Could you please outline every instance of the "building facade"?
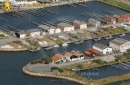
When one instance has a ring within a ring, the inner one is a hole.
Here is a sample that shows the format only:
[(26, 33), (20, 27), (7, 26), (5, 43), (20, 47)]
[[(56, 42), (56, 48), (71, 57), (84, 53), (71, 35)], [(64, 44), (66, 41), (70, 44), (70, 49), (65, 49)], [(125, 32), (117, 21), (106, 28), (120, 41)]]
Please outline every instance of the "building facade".
[(87, 23), (83, 21), (75, 20), (73, 22), (73, 26), (77, 29), (83, 29), (87, 28)]

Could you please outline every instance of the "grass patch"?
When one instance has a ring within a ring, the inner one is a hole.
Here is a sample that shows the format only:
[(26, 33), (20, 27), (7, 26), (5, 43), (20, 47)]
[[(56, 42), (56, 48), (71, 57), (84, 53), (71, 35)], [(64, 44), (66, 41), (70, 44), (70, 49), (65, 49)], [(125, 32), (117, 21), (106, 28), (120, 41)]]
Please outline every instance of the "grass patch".
[(54, 42), (57, 44), (62, 44), (64, 43), (60, 40), (58, 39)]

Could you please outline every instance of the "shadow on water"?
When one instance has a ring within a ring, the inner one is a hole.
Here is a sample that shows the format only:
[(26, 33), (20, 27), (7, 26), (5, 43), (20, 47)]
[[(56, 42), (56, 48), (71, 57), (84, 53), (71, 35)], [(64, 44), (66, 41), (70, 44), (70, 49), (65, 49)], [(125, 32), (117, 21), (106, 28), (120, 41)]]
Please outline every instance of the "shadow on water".
[[(43, 49), (39, 50), (41, 51), (35, 52), (33, 53), (28, 51), (20, 52), (0, 52), (0, 85), (30, 85), (28, 84), (37, 85), (62, 85), (79, 85), (79, 84), (72, 82), (68, 81), (64, 81), (60, 79), (59, 80), (51, 78), (37, 77), (35, 77), (29, 76), (23, 73), (22, 72), (21, 70), (23, 66), (27, 64), (27, 63), (40, 58), (44, 55), (49, 55), (51, 56), (55, 54), (56, 53), (63, 53), (64, 51), (68, 51), (77, 50), (82, 51), (90, 47), (94, 44), (97, 43), (108, 44), (109, 40), (103, 40), (96, 42), (95, 42), (91, 40), (87, 40), (89, 41), (85, 41), (83, 44), (79, 45), (69, 44), (69, 46), (65, 48), (59, 47), (61, 48), (54, 48), (51, 50), (46, 51)], [(52, 22), (56, 24), (59, 23), (58, 18), (69, 16), (73, 16), (81, 19), (87, 21), (87, 18), (81, 16), (82, 13), (96, 12), (96, 13), (101, 15), (105, 15), (107, 14), (102, 11), (105, 10), (110, 10), (110, 11), (118, 14), (127, 13), (127, 12), (122, 10), (105, 4), (98, 2), (87, 2), (86, 4), (87, 8), (75, 5), (77, 6), (76, 8), (68, 6), (59, 6), (47, 8), (48, 9), (59, 13), (59, 15), (54, 15), (47, 13), (44, 11), (40, 12), (47, 15), (48, 16), (43, 17), (36, 17), (27, 13), (24, 13), (24, 17), (20, 17), (16, 18), (9, 16), (11, 15), (4, 14), (0, 14), (0, 17), (7, 19), (9, 21), (6, 21), (0, 20), (0, 27), (7, 26), (5, 25), (10, 25), (16, 28), (23, 30), (35, 28), (38, 26), (31, 24), (32, 21), (37, 23), (48, 22)], [(110, 71), (115, 72), (115, 70), (110, 70), (115, 68), (111, 66), (110, 67), (100, 68), (104, 72)], [(129, 37), (130, 35), (126, 35), (124, 38), (130, 40)], [(8, 28), (9, 30), (13, 30), (14, 29)], [(105, 74), (109, 74), (111, 72), (109, 72)], [(101, 77), (104, 77), (102, 74)], [(30, 16), (30, 20), (29, 22), (29, 18)], [(113, 39), (116, 38), (115, 36)]]

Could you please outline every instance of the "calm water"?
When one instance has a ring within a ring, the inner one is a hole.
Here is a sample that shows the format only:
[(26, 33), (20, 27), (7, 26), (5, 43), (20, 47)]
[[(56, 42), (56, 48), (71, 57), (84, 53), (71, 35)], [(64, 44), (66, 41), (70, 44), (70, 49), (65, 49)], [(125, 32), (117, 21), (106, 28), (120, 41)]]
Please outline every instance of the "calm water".
[[(44, 49), (41, 49), (40, 51), (32, 53), (28, 51), (20, 52), (0, 52), (0, 85), (30, 85), (28, 84), (37, 85), (75, 85), (79, 85), (79, 84), (72, 82), (66, 81), (53, 79), (53, 78), (35, 77), (30, 76), (26, 75), (21, 71), (22, 67), (28, 63), (28, 62), (41, 58), (41, 56), (46, 55), (53, 55), (56, 53), (62, 53), (65, 51), (78, 50), (82, 51), (89, 47), (90, 47), (96, 42), (94, 42), (90, 40), (89, 41), (85, 41), (83, 44), (79, 45), (69, 44), (70, 45), (66, 48), (61, 48), (63, 47), (53, 49), (48, 51), (44, 51)], [(87, 21), (87, 18), (81, 16), (82, 13), (85, 13), (94, 12), (101, 15), (105, 15), (107, 14), (102, 11), (105, 10), (112, 10), (110, 11), (118, 14), (127, 13), (127, 12), (117, 8), (101, 3), (97, 2), (90, 2), (86, 3), (83, 3), (87, 5), (87, 8), (75, 5), (77, 6), (76, 8), (68, 6), (55, 7), (47, 8), (53, 11), (56, 11), (60, 14), (58, 15), (52, 15), (45, 12), (42, 13), (47, 14), (47, 16), (45, 17), (37, 17), (24, 13), (25, 16), (22, 18), (23, 17), (15, 18), (10, 16), (6, 14), (0, 14), (0, 17), (2, 17), (10, 21), (8, 21), (8, 22), (0, 20), (0, 26), (2, 27), (8, 25), (10, 25), (22, 30), (34, 28), (36, 28), (36, 25), (31, 24), (32, 21), (35, 22), (39, 23), (44, 22), (51, 22), (55, 23), (55, 24), (59, 22), (58, 19), (59, 18), (66, 18), (66, 16), (74, 16), (76, 17), (84, 20)], [(98, 41), (98, 43), (108, 44), (109, 40), (100, 40), (102, 41)], [(130, 35), (126, 35), (124, 38), (130, 40), (129, 37)], [(9, 30), (13, 30), (14, 29), (8, 28)], [(114, 67), (111, 67), (111, 69), (114, 69)], [(104, 70), (107, 70), (107, 68), (104, 68)], [(30, 17), (30, 22), (29, 19), (29, 15)], [(72, 20), (74, 19), (69, 19)], [(116, 38), (115, 36), (114, 38)]]

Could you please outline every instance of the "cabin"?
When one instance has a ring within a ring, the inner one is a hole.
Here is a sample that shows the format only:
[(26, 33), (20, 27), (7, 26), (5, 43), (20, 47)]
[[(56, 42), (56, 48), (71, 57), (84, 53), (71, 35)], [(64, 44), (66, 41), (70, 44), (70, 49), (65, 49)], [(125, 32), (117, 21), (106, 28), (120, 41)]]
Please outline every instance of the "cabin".
[(40, 31), (37, 27), (36, 29), (30, 29), (25, 32), (31, 36), (31, 37), (35, 37), (40, 36)]
[(126, 20), (128, 22), (130, 22), (130, 14), (122, 14), (121, 17), (122, 18)]
[(76, 56), (78, 61), (79, 60), (84, 59), (84, 55), (82, 53), (78, 52), (74, 52), (73, 54), (75, 58)]
[(86, 50), (92, 53), (96, 56), (98, 56), (102, 54), (101, 52), (95, 49), (91, 48), (90, 48)]
[(55, 31), (54, 27), (52, 27), (45, 25), (39, 25), (38, 28), (40, 28), (42, 31), (44, 36), (45, 35), (50, 34), (54, 34), (55, 32)]
[(65, 42), (69, 41), (70, 40), (72, 39), (67, 35), (65, 34), (58, 34), (58, 38)]
[(78, 35), (77, 34), (76, 32), (72, 32), (67, 34), (73, 38), (77, 39), (81, 39), (82, 37)]
[(85, 55), (89, 57), (93, 57), (93, 54), (90, 52), (86, 50), (84, 53)]
[(66, 62), (66, 58), (61, 54), (58, 53), (53, 56), (52, 57), (52, 62), (55, 63), (62, 63)]
[(73, 54), (69, 52), (65, 52), (65, 54), (64, 54), (67, 60), (69, 61), (73, 61)]
[(105, 14), (104, 19), (105, 21), (109, 23), (115, 24), (116, 23), (116, 19), (113, 17), (106, 15)]
[(120, 51), (120, 52), (124, 52), (128, 51), (126, 50), (130, 48), (130, 41), (120, 38), (117, 38), (109, 42), (109, 46), (113, 48), (113, 50)]
[(97, 44), (99, 43), (93, 45), (93, 49), (95, 49), (101, 52), (102, 52), (103, 55), (110, 54), (112, 53), (112, 48), (102, 44)]
[(88, 23), (92, 25), (97, 27), (101, 25), (101, 22), (95, 19), (91, 18), (89, 20), (88, 18)]
[(78, 20), (74, 20), (73, 22), (73, 26), (77, 29), (83, 29), (87, 28), (87, 22)]
[(119, 15), (115, 15), (115, 13), (113, 16), (116, 20), (117, 23), (119, 23), (123, 22), (123, 17), (122, 19)]
[(67, 23), (60, 23), (56, 25), (58, 26), (57, 27), (61, 29), (62, 31), (63, 32), (75, 30), (74, 26)]
[(15, 35), (16, 37), (21, 38), (25, 38), (26, 36), (26, 35), (25, 31), (19, 31), (21, 32), (16, 32)]

